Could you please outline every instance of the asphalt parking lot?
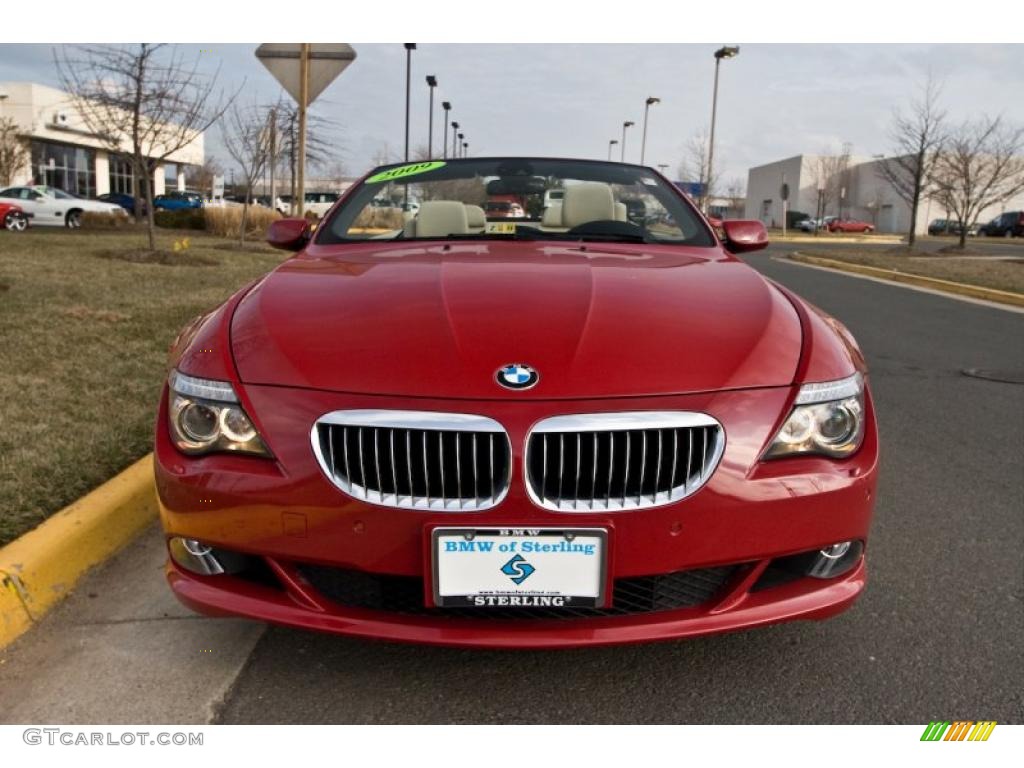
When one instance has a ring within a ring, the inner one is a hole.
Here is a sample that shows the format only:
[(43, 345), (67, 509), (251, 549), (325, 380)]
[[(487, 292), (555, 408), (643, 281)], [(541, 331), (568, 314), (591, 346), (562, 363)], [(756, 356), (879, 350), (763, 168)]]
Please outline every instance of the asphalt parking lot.
[[(159, 541), (155, 534), (93, 574), (68, 602), (0, 658), (0, 722), (31, 720), (161, 722), (213, 719), (226, 723), (922, 723), (939, 718), (1024, 722), (1024, 667), (1019, 663), (1024, 609), (1024, 385), (967, 377), (963, 369), (982, 369), (1020, 380), (1024, 375), (1024, 315), (779, 261), (777, 246), (748, 260), (757, 268), (843, 320), (858, 338), (868, 358), (883, 442), (882, 475), (869, 551), (869, 589), (851, 611), (824, 623), (794, 623), (743, 633), (652, 645), (551, 652), (483, 652), (374, 643), (238, 622), (194, 618), (172, 605), (160, 580)], [(96, 618), (96, 603), (117, 604)]]

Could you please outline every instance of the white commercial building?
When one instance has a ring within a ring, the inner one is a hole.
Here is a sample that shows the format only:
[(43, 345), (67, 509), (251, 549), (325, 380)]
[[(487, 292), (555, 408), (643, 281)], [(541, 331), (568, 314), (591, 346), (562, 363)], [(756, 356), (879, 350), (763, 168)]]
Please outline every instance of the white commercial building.
[[(818, 212), (819, 188), (825, 187), (823, 215), (832, 215), (871, 222), (880, 233), (907, 233), (910, 225), (910, 207), (880, 174), (883, 158), (850, 156), (846, 169), (838, 173), (827, 173), (836, 165), (821, 155), (800, 155), (753, 168), (748, 171), (745, 217), (760, 220), (768, 226), (781, 227), (783, 222), (782, 184), (789, 187), (788, 210), (804, 213), (813, 218)], [(937, 218), (953, 218), (941, 205), (925, 197), (921, 201), (915, 229), (918, 234), (926, 233), (929, 222)], [(979, 223), (987, 222), (1006, 210), (1024, 210), (1024, 195), (984, 210), (978, 218)]]
[[(8, 186), (36, 184), (52, 186), (82, 197), (93, 197), (106, 193), (134, 194), (133, 170), (127, 156), (131, 151), (130, 143), (120, 147), (118, 152), (111, 151), (109, 144), (91, 132), (76, 110), (71, 95), (57, 89), (29, 82), (0, 82), (0, 118), (12, 119), (16, 123), (18, 136), (29, 148), (29, 162), (10, 179)], [(164, 194), (169, 176), (172, 187), (185, 190), (185, 166), (204, 163), (204, 137), (200, 133), (190, 144), (168, 157), (162, 169), (155, 174), (153, 195)]]

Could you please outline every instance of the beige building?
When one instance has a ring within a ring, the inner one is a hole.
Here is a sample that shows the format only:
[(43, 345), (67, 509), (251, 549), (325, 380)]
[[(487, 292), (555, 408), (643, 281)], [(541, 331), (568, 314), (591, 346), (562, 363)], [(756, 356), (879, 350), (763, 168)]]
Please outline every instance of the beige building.
[[(879, 174), (882, 158), (851, 156), (846, 170), (828, 182), (824, 214), (871, 222), (880, 233), (906, 233), (910, 226), (910, 207)], [(819, 155), (800, 155), (749, 169), (745, 217), (762, 221), (768, 226), (782, 227), (783, 217), (782, 186), (784, 181), (789, 188), (788, 210), (802, 212), (813, 218), (818, 210), (819, 187), (823, 186), (824, 169), (828, 166)], [(951, 218), (950, 213), (937, 203), (926, 197), (921, 201), (915, 229), (918, 234), (926, 234), (929, 222), (938, 218)], [(987, 222), (1008, 210), (1024, 210), (1024, 196), (1019, 196), (1004, 203), (984, 210), (978, 218), (979, 223)]]
[[(91, 132), (75, 109), (70, 95), (57, 89), (29, 82), (0, 82), (0, 118), (13, 119), (18, 128), (18, 134), (29, 149), (30, 161), (11, 180), (10, 186), (37, 184), (52, 186), (83, 197), (92, 197), (111, 192), (133, 194), (133, 171), (126, 155), (132, 150), (128, 143), (118, 152), (110, 151), (109, 145)], [(200, 133), (192, 143), (169, 157), (163, 167), (163, 172), (156, 172), (154, 180), (154, 195), (164, 194), (168, 186), (183, 190), (185, 186), (185, 168), (189, 165), (201, 165), (204, 160), (204, 137)]]

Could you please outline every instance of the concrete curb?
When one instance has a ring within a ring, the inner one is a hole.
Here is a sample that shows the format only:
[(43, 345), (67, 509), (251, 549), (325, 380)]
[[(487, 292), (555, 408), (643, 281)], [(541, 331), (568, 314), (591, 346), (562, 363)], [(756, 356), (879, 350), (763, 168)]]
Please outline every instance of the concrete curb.
[(787, 257), (792, 261), (825, 267), (841, 271), (864, 275), (900, 283), (904, 283), (943, 292), (1024, 308), (1024, 294), (917, 275), (899, 271), (793, 252)]
[(70, 592), (80, 577), (90, 568), (102, 562), (138, 535), (158, 514), (151, 453), (85, 496), (58, 512), (37, 527), (0, 549), (0, 648), (4, 648), (27, 630)]
[(861, 245), (897, 245), (905, 242), (901, 236), (888, 237), (884, 236), (869, 236), (865, 237), (851, 236), (830, 236), (816, 237), (810, 234), (779, 236), (773, 237), (769, 235), (771, 243), (814, 243), (826, 245), (844, 244)]

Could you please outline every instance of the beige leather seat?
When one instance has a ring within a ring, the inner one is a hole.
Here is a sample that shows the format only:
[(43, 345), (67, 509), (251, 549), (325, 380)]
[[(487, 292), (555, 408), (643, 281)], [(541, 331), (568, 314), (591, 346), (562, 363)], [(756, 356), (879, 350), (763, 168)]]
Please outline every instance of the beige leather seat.
[(458, 201), (428, 201), (422, 203), (415, 219), (407, 223), (403, 231), (405, 237), (417, 237), (421, 238), (442, 237), (449, 235), (469, 234), (466, 205)]
[(466, 210), (468, 232), (472, 234), (479, 234), (484, 232), (486, 228), (486, 217), (484, 209), (480, 206), (468, 204), (464, 205)]
[(561, 207), (562, 221), (562, 226), (570, 229), (586, 222), (615, 219), (615, 202), (613, 193), (609, 185), (597, 182), (584, 182), (566, 187), (563, 202)]
[(548, 229), (562, 229), (562, 203), (558, 202), (553, 202), (543, 211), (541, 223), (542, 227)]
[(624, 222), (627, 221), (628, 215), (627, 206), (622, 202), (617, 201), (615, 204), (615, 220)]

